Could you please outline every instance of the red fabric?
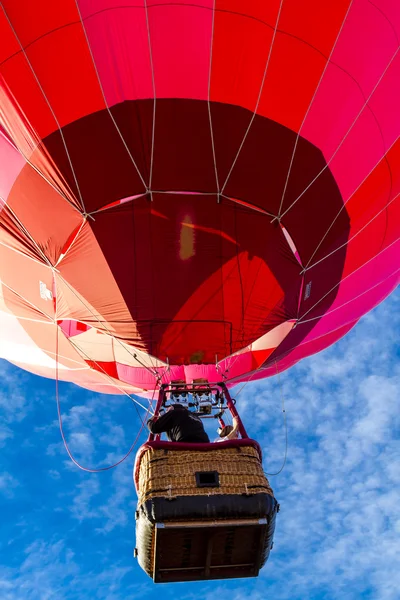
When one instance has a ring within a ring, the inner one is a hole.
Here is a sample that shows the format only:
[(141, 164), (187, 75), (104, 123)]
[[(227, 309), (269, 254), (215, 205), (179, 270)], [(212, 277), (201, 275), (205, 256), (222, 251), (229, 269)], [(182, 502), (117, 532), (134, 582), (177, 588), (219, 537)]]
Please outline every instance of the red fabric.
[[(396, 31), (400, 31), (400, 4), (381, 0), (372, 3), (343, 0), (267, 1), (261, 0), (137, 1), (134, 5), (128, 0), (4, 0), (0, 14), (0, 158), (5, 175), (0, 176), (0, 277), (4, 312), (15, 314), (25, 332), (32, 331), (26, 321), (77, 321), (106, 333), (86, 365), (99, 374), (105, 371), (131, 391), (151, 394), (156, 385), (153, 364), (164, 381), (173, 373), (184, 372), (188, 379), (202, 376), (214, 379), (221, 371), (229, 380), (246, 380), (263, 367), (286, 368), (315, 348), (322, 349), (376, 304), (392, 290), (399, 278), (400, 90), (400, 59)], [(45, 332), (36, 330), (31, 345), (49, 353)], [(280, 335), (266, 335), (291, 321), (297, 324)], [(74, 331), (71, 351), (79, 353), (79, 331)], [(147, 353), (145, 364), (134, 359), (135, 349)], [(121, 343), (126, 344), (120, 354), (112, 349)], [(68, 338), (74, 328), (64, 327)]]

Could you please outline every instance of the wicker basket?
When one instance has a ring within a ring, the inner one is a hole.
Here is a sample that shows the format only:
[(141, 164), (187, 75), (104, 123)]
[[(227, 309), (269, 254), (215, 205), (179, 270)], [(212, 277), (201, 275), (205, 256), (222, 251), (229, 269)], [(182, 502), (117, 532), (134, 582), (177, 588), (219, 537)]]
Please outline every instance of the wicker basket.
[(188, 445), (159, 442), (147, 443), (138, 453), (135, 474), (138, 497), (138, 508), (136, 514), (137, 553), (140, 565), (156, 581), (173, 581), (254, 576), (267, 559), (271, 547), (277, 509), (277, 504), (268, 481), (263, 472), (258, 444), (251, 440), (236, 440), (215, 444), (194, 444)]
[(156, 449), (150, 448), (145, 452), (140, 461), (138, 494), (139, 506), (145, 501), (151, 498), (162, 497), (170, 498), (180, 496), (204, 495), (206, 487), (199, 487), (196, 478), (196, 473), (215, 472), (219, 473), (219, 486), (207, 488), (207, 495), (232, 494), (245, 494), (266, 493), (273, 496), (273, 492), (263, 471), (257, 450), (252, 446), (232, 448), (220, 448), (221, 444), (214, 444), (215, 450), (207, 451)]

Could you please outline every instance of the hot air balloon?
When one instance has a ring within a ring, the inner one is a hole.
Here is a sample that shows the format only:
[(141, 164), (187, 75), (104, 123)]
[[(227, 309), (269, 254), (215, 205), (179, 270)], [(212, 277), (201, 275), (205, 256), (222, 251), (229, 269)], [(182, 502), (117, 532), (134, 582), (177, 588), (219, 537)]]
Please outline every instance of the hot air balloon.
[(319, 350), (334, 342), (352, 328), (359, 318), (392, 291), (399, 279), (399, 7), (389, 0), (320, 3), (213, 1), (167, 3), (158, 1), (66, 0), (62, 2), (5, 0), (0, 15), (1, 53), (1, 311), (2, 357), (44, 376), (54, 376), (54, 328), (60, 328), (59, 377), (99, 391), (151, 391), (160, 376), (163, 381), (223, 378), (230, 383), (270, 375)]
[(397, 286), (399, 280), (400, 182), (400, 5), (392, 0), (271, 1), (213, 0), (167, 2), (163, 0), (35, 0), (3, 0), (0, 18), (0, 354), (9, 361), (41, 376), (56, 377), (104, 393), (133, 393), (151, 397), (161, 387), (177, 381), (190, 386), (196, 381), (224, 382), (224, 394), (234, 384), (273, 375), (337, 341)]

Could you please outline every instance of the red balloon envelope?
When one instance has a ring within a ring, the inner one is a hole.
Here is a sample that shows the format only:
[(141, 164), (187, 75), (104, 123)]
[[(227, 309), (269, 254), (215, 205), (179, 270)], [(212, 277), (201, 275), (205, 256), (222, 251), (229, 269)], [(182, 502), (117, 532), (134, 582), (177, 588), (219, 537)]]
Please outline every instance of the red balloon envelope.
[(167, 2), (163, 0), (3, 0), (0, 16), (0, 308), (1, 356), (36, 373), (54, 378), (57, 359), (61, 378), (98, 391), (150, 393), (160, 380), (226, 379), (229, 384), (274, 374), (341, 338), (367, 312), (392, 291), (399, 281), (400, 183), (400, 3), (395, 0), (304, 0), (208, 0)]

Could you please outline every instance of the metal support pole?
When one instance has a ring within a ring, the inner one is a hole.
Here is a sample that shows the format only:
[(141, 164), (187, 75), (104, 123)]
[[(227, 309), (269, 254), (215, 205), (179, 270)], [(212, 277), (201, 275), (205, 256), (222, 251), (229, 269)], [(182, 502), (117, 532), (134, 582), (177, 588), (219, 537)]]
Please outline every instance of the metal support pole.
[(236, 417), (238, 421), (239, 425), (238, 427), (240, 434), (242, 438), (248, 438), (248, 436), (245, 428), (233, 402), (227, 387), (224, 383), (217, 384), (224, 390), (224, 394), (227, 402), (227, 406), (231, 413), (232, 417)]
[[(165, 397), (166, 396), (165, 389), (167, 386), (167, 384), (162, 384), (160, 389), (159, 392), (158, 398), (153, 418), (156, 420), (158, 419), (160, 410), (163, 405)], [(159, 435), (155, 436), (155, 434), (151, 433), (150, 432), (148, 439), (148, 441), (153, 441), (157, 436), (157, 439), (159, 439)]]

